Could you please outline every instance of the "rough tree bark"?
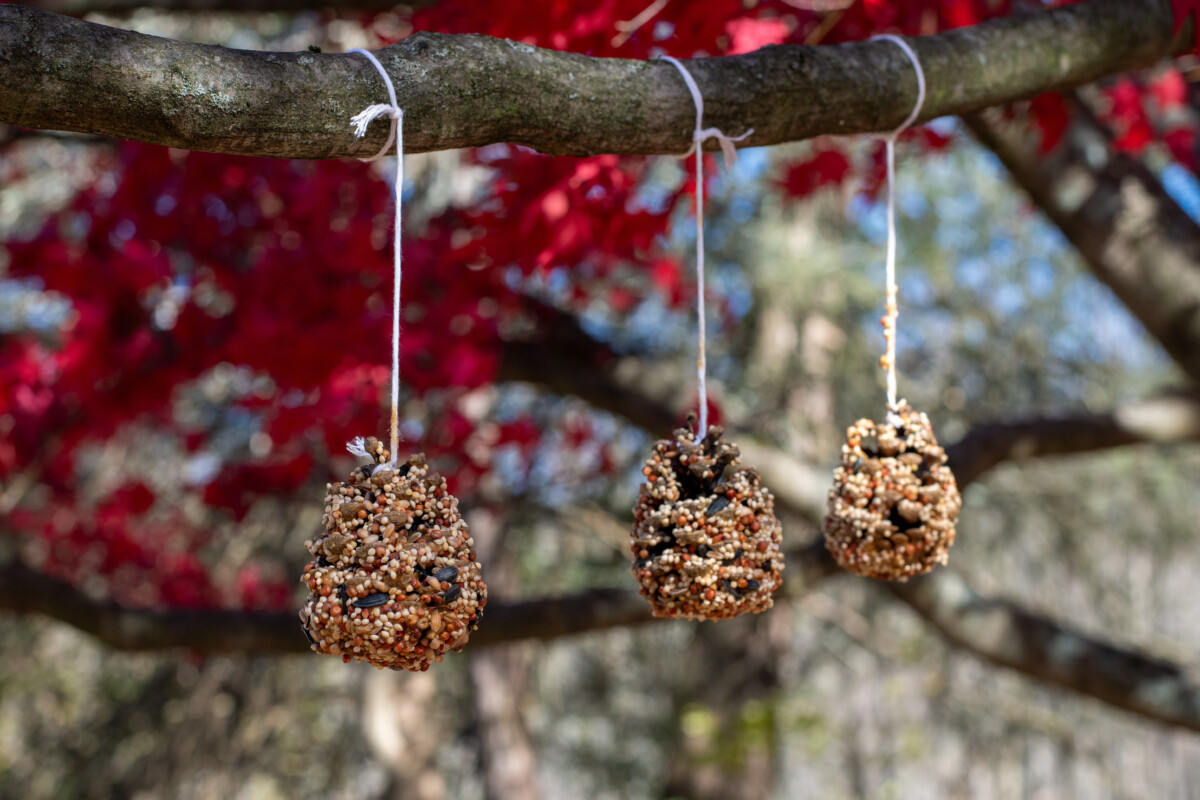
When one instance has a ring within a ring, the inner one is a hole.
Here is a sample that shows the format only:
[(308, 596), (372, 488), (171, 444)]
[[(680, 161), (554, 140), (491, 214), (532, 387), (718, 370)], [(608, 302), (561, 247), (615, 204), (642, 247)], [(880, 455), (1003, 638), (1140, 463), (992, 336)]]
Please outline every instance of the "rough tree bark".
[[(341, 54), (261, 53), (179, 42), (107, 27), (20, 6), (0, 5), (0, 121), (32, 127), (108, 135), (189, 149), (249, 155), (308, 158), (363, 156), (377, 152), (387, 128), (379, 124), (365, 141), (349, 136), (349, 117), (384, 96), (379, 77), (362, 56)], [(694, 107), (675, 70), (666, 63), (585, 57), (482, 36), (418, 33), (380, 52), (406, 113), (405, 148), (417, 152), (511, 142), (554, 154), (659, 154), (686, 151), (694, 124)], [(924, 66), (930, 88), (921, 119), (971, 112), (1154, 63), (1178, 49), (1169, 0), (1096, 0), (1003, 19), (912, 40)], [(744, 55), (693, 60), (688, 64), (705, 96), (706, 124), (733, 134), (755, 129), (742, 146), (765, 145), (823, 135), (889, 130), (906, 117), (915, 102), (916, 84), (910, 62), (892, 42), (867, 42), (828, 46), (772, 46)]]
[(969, 116), (965, 121), (976, 138), (999, 157), (1015, 181), (1059, 228), (1081, 254), (1096, 277), (1109, 287), (1193, 380), (1200, 381), (1200, 243), (1200, 229), (1165, 191), (1159, 181), (1142, 162), (1128, 155), (1112, 152), (1109, 132), (1076, 99), (1070, 126), (1053, 152), (1042, 154), (1037, 147), (1037, 139), (1024, 125), (1003, 120), (999, 115), (984, 114)]

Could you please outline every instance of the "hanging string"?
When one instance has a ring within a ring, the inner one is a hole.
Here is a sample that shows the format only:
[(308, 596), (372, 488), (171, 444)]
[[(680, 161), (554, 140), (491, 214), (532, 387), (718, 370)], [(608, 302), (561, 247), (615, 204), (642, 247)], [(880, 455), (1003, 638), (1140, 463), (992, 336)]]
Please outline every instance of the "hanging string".
[(695, 173), (697, 246), (696, 276), (697, 284), (698, 344), (698, 358), (697, 362), (699, 405), (699, 421), (696, 440), (698, 444), (708, 432), (708, 410), (706, 376), (706, 337), (704, 264), (703, 201), (703, 154), (702, 143), (709, 139), (717, 139), (724, 155), (727, 169), (736, 161), (736, 151), (734, 143), (744, 140), (754, 132), (753, 127), (737, 137), (729, 137), (716, 128), (703, 129), (703, 97), (694, 79), (681, 62), (672, 57), (663, 55), (658, 58), (672, 64), (680, 73), (693, 99), (696, 111), (696, 120), (691, 147), (679, 157), (685, 158), (694, 153), (696, 161)]
[[(392, 322), (391, 405), (390, 436), (390, 464), (394, 467), (397, 462), (399, 445), (399, 376), (401, 285), (402, 267), (401, 248), (402, 196), (404, 177), (403, 132), (403, 111), (398, 105), (395, 89), (392, 80), (378, 59), (370, 52), (361, 48), (353, 48), (349, 52), (361, 54), (369, 60), (383, 78), (389, 97), (389, 104), (377, 104), (369, 106), (351, 119), (356, 138), (364, 138), (371, 122), (381, 116), (388, 116), (391, 122), (388, 137), (381, 150), (373, 157), (361, 160), (368, 162), (377, 160), (390, 150), (392, 143), (396, 142), (396, 176), (395, 180), (393, 256), (394, 268)], [(355, 443), (351, 443), (349, 450), (357, 454)], [(361, 442), (356, 440), (358, 450), (362, 450)]]
[(892, 34), (881, 34), (871, 40), (888, 40), (899, 46), (910, 60), (915, 70), (918, 84), (918, 96), (912, 111), (899, 127), (884, 137), (886, 152), (887, 207), (886, 310), (883, 322), (886, 350), (880, 361), (881, 367), (887, 370), (887, 397), (889, 421), (898, 422), (890, 419), (895, 416), (894, 410), (897, 406), (896, 369), (896, 336), (898, 311), (897, 298), (898, 288), (895, 275), (896, 239), (894, 175), (895, 169), (895, 144), (898, 137), (916, 121), (923, 106), (926, 93), (926, 84), (922, 66), (915, 52), (905, 40)]

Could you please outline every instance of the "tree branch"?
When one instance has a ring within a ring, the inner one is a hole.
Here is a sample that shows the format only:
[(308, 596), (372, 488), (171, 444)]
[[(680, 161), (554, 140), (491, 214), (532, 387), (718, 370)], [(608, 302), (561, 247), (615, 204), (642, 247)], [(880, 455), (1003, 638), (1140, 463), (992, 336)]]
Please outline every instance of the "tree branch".
[[(295, 613), (250, 612), (231, 610), (137, 609), (90, 598), (72, 585), (34, 571), (18, 562), (0, 568), (0, 608), (22, 614), (38, 614), (59, 620), (90, 634), (114, 649), (126, 651), (153, 651), (187, 649), (208, 653), (286, 654), (308, 652), (308, 646)], [(472, 644), (488, 644), (529, 638), (548, 639), (576, 632), (649, 622), (649, 607), (635, 591), (615, 589), (598, 589), (567, 596), (506, 603), (494, 601), (488, 606), (485, 621), (472, 637)]]
[(946, 449), (959, 486), (964, 488), (993, 467), (1007, 461), (1036, 457), (1088, 453), (1136, 443), (1200, 442), (1200, 399), (1191, 395), (1166, 395), (1119, 407), (1108, 413), (1091, 415), (1047, 417), (1007, 423), (993, 423), (975, 427), (959, 441)]
[[(1167, 724), (1200, 731), (1200, 688), (1175, 664), (1091, 639), (1005, 601), (977, 596), (954, 571), (946, 568), (906, 584), (884, 584), (888, 590), (914, 609), (952, 644), (1004, 667)], [(14, 563), (0, 569), (0, 609), (46, 615), (91, 634), (112, 648), (127, 651), (192, 650), (205, 653), (294, 654), (309, 652), (297, 619), (292, 613), (254, 613), (214, 610), (137, 610), (91, 599), (72, 586)], [(472, 637), (471, 646), (478, 647), (526, 639), (548, 640), (566, 635), (655, 622), (644, 599), (629, 589), (595, 589), (559, 597), (489, 604), (485, 622)], [(788, 556), (788, 580), (779, 599), (793, 598), (838, 571), (819, 540)]]
[[(0, 567), (0, 609), (24, 615), (38, 614), (66, 623), (93, 636), (114, 649), (125, 651), (155, 651), (185, 649), (208, 653), (284, 654), (310, 652), (296, 614), (229, 610), (137, 609), (91, 598), (72, 585), (33, 570), (17, 561)], [(512, 601), (493, 600), (487, 607), (484, 621), (471, 637), (471, 646), (496, 644), (527, 639), (548, 640), (578, 633), (644, 624), (655, 621), (644, 598), (630, 589), (598, 588), (561, 596)], [(838, 570), (820, 540), (788, 553), (788, 582), (779, 597), (793, 597)]]
[[(308, 158), (367, 156), (380, 148), (387, 126), (377, 124), (365, 142), (350, 137), (349, 117), (384, 96), (378, 76), (363, 57), (343, 54), (261, 53), (179, 42), (112, 28), (16, 5), (0, 5), (0, 120), (29, 127), (101, 134), (190, 149), (248, 155)], [(405, 116), (405, 149), (418, 152), (510, 142), (555, 154), (647, 154), (683, 152), (689, 145), (695, 110), (673, 67), (664, 63), (586, 57), (483, 36), (419, 33), (379, 52), (395, 83)], [(1169, 0), (1094, 0), (913, 39), (931, 88), (921, 119), (966, 113), (1155, 63), (1178, 48)], [(824, 135), (889, 130), (905, 118), (914, 103), (916, 88), (911, 66), (900, 49), (885, 41), (827, 46), (772, 46), (744, 55), (693, 60), (688, 65), (705, 95), (705, 123), (733, 134), (754, 128), (745, 146), (766, 145)]]
[[(1119, 407), (1104, 414), (1055, 416), (978, 425), (946, 450), (960, 488), (964, 489), (992, 468), (1007, 461), (1035, 457), (1088, 453), (1131, 444), (1200, 441), (1200, 398), (1193, 394), (1165, 394), (1161, 396)], [(531, 339), (505, 342), (497, 380), (525, 381), (560, 395), (576, 395), (596, 408), (616, 414), (658, 437), (683, 421), (684, 411), (670, 402), (650, 396), (643, 388), (652, 384), (647, 369), (619, 369), (619, 359), (603, 344), (586, 333), (571, 315), (545, 305), (537, 307), (538, 335)], [(796, 458), (765, 442), (742, 438), (737, 441), (746, 463), (754, 465), (775, 494), (780, 511), (820, 523), (824, 515), (830, 475), (819, 467)], [(630, 366), (631, 358), (620, 366)]]
[(537, 323), (532, 336), (504, 341), (496, 380), (531, 383), (560, 396), (574, 395), (585, 400), (595, 408), (617, 415), (652, 433), (664, 435), (685, 421), (684, 412), (642, 390), (617, 379), (614, 369), (620, 359), (608, 346), (585, 331), (577, 316), (534, 298), (526, 298), (526, 305)]
[(1074, 100), (1070, 126), (1055, 149), (1049, 154), (1040, 153), (1031, 130), (992, 114), (972, 115), (964, 120), (974, 137), (997, 155), (1013, 179), (1077, 249), (1095, 276), (1110, 288), (1192, 380), (1200, 382), (1200, 256), (1200, 226), (1190, 219), (1146, 166), (1134, 157), (1112, 151), (1111, 135), (1079, 101)]
[(1007, 667), (1037, 679), (1166, 724), (1200, 731), (1200, 687), (1186, 671), (1176, 664), (1102, 642), (1027, 611), (1007, 601), (983, 597), (975, 593), (954, 570), (942, 569), (904, 584), (885, 584), (890, 592), (911, 607), (951, 643), (998, 665)]

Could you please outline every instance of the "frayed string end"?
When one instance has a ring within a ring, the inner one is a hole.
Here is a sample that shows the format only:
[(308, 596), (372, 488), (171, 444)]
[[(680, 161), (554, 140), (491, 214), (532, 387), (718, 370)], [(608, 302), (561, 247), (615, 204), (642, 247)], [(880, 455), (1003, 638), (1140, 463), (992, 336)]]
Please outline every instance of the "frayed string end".
[(355, 138), (364, 138), (371, 122), (381, 116), (386, 116), (393, 119), (398, 119), (401, 111), (387, 104), (375, 104), (368, 107), (350, 119), (354, 129)]

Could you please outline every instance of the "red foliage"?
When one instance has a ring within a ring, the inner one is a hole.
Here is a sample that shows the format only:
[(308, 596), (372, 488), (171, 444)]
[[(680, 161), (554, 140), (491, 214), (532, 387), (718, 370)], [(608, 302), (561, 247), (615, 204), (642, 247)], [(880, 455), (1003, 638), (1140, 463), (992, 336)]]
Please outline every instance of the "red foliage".
[(807, 196), (824, 186), (841, 184), (851, 172), (851, 162), (836, 145), (831, 143), (818, 146), (810, 156), (789, 165), (779, 185), (788, 196), (799, 198)]
[(1119, 152), (1139, 153), (1155, 139), (1155, 134), (1144, 104), (1145, 95), (1140, 86), (1127, 78), (1120, 78), (1106, 93), (1112, 105), (1103, 118), (1113, 126), (1116, 136), (1113, 141), (1114, 148)]

